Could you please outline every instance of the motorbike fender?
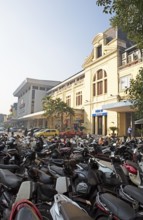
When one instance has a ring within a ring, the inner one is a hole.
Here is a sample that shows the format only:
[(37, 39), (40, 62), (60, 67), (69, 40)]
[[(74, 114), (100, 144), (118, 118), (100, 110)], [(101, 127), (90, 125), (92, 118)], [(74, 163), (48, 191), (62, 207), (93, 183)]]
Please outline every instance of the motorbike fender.
[(134, 175), (136, 174), (129, 173), (129, 177), (132, 182), (136, 185), (139, 186), (141, 182), (140, 179), (139, 175)]
[(27, 199), (27, 200), (31, 199), (32, 194), (35, 189), (36, 186), (34, 182), (29, 181), (25, 181), (21, 183), (19, 190), (16, 196), (15, 203), (18, 202), (23, 199)]
[(70, 179), (66, 177), (58, 177), (56, 181), (56, 190), (57, 192), (62, 194), (68, 192), (68, 189), (70, 185)]

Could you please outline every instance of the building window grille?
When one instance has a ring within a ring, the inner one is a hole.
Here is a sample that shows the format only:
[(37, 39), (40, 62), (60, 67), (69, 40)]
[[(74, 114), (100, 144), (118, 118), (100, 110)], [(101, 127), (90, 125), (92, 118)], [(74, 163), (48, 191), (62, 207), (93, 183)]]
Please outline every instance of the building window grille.
[(120, 91), (124, 91), (128, 88), (130, 87), (131, 74), (124, 76), (120, 78), (119, 83), (119, 87)]
[(97, 47), (97, 58), (101, 57), (102, 55), (102, 45), (101, 45)]
[(104, 82), (104, 93), (107, 93), (107, 79), (105, 79)]
[(66, 104), (69, 106), (71, 106), (71, 96), (69, 95), (70, 96), (66, 96)]
[(103, 78), (103, 74), (102, 70), (99, 70), (97, 73), (97, 80), (99, 80)]
[(76, 106), (82, 105), (82, 92), (80, 91), (81, 92), (77, 92), (76, 95)]
[(40, 91), (41, 90), (45, 91), (45, 88), (44, 87), (40, 87)]
[(103, 81), (99, 81), (98, 83), (97, 81), (97, 95), (99, 95), (103, 94)]
[(32, 90), (32, 99), (35, 99), (35, 90)]
[(94, 74), (93, 79), (93, 96), (96, 97), (94, 96), (99, 95), (106, 94), (108, 89), (107, 86), (107, 75), (106, 71), (105, 71), (101, 69), (99, 70)]
[(38, 86), (33, 86), (32, 88), (36, 90), (38, 90)]

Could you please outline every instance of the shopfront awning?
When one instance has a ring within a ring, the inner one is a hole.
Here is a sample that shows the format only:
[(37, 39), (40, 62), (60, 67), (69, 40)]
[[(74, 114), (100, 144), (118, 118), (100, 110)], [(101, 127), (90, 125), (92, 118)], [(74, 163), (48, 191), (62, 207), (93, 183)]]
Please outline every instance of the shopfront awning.
[(43, 117), (44, 111), (40, 111), (38, 112), (26, 115), (22, 117), (18, 118), (18, 120), (22, 120), (31, 119), (36, 119), (44, 117), (44, 115)]
[(119, 102), (106, 104), (101, 107), (105, 110), (106, 110), (118, 112), (132, 112), (136, 111), (132, 108), (131, 109), (132, 103), (130, 101), (124, 100), (126, 101), (121, 101)]
[(140, 120), (137, 120), (133, 123), (136, 124), (143, 124), (143, 119), (138, 119)]

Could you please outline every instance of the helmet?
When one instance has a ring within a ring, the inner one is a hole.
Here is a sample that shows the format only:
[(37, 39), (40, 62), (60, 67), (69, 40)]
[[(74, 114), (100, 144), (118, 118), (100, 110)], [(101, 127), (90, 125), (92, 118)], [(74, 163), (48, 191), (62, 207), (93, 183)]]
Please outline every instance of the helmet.
[(83, 182), (81, 182), (77, 184), (76, 188), (76, 192), (80, 194), (87, 194), (88, 192), (88, 187), (87, 183)]

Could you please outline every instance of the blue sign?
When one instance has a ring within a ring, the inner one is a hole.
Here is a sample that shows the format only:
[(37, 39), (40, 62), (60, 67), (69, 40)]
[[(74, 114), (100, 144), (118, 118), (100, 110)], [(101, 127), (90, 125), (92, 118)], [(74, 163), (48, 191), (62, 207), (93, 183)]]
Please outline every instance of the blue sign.
[(97, 109), (97, 111), (96, 109), (94, 113), (92, 113), (92, 116), (106, 116), (107, 114), (107, 112), (102, 109)]

